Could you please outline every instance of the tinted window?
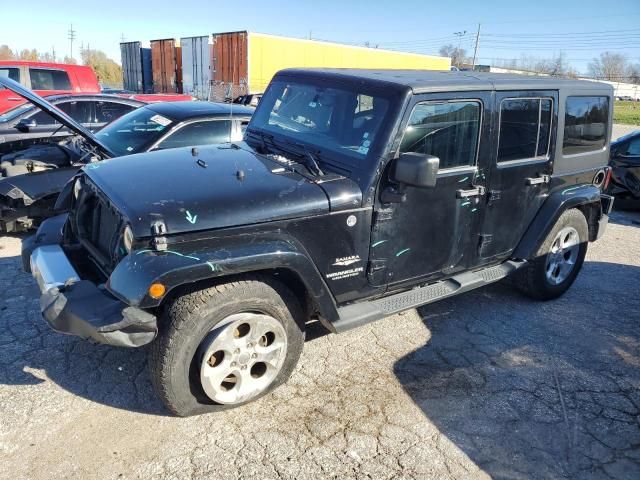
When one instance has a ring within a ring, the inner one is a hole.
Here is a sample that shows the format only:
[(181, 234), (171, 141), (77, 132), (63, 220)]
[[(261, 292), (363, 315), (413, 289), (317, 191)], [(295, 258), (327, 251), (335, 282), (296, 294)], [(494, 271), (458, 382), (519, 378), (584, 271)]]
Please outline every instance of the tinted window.
[(506, 99), (501, 102), (498, 162), (502, 162), (547, 156), (551, 121), (551, 99), (530, 98), (526, 99)]
[(229, 142), (231, 121), (229, 120), (216, 120), (214, 121), (203, 121), (190, 124), (183, 127), (163, 141), (159, 144), (158, 148), (163, 149), (200, 145), (208, 145)]
[[(18, 68), (14, 67), (0, 67), (0, 77), (7, 78), (9, 78), (17, 82), (20, 82), (20, 72)], [(0, 90), (5, 88), (6, 87), (0, 86)]]
[(95, 115), (93, 119), (93, 123), (109, 123), (114, 120), (131, 111), (136, 107), (129, 105), (120, 103), (103, 101), (95, 102)]
[(417, 105), (413, 111), (401, 144), (401, 152), (413, 152), (439, 156), (441, 169), (475, 165), (480, 125), (481, 107), (478, 101), (457, 101), (446, 103), (427, 103)]
[(53, 125), (55, 125), (59, 123), (52, 117), (47, 113), (42, 111), (39, 111), (39, 112), (29, 118), (33, 118), (36, 122), (38, 126)]
[(71, 90), (71, 87), (68, 75), (65, 71), (45, 69), (30, 68), (31, 88), (33, 90)]
[(88, 101), (74, 101), (70, 102), (60, 103), (56, 105), (57, 107), (79, 123), (85, 124), (91, 122), (92, 114), (92, 102)]
[(608, 126), (609, 106), (607, 97), (581, 97), (576, 96), (567, 98), (566, 105), (565, 121), (563, 145), (563, 154), (567, 155), (599, 150), (605, 146)]

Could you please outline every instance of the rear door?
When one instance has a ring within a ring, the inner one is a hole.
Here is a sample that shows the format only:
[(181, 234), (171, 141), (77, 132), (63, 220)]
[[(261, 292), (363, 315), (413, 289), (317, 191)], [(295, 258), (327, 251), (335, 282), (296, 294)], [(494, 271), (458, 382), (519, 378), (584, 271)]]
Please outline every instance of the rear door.
[(478, 251), (482, 264), (507, 257), (515, 247), (547, 196), (549, 177), (552, 171), (553, 154), (556, 136), (558, 97), (557, 91), (511, 91), (507, 92), (496, 92), (494, 117), (497, 128), (497, 137), (495, 142), (494, 157), (489, 173), (486, 206)]
[[(0, 85), (0, 114), (21, 104), (25, 103), (24, 99), (10, 90)], [(9, 78), (26, 86), (26, 81), (25, 68), (20, 66), (4, 65), (0, 65), (0, 77)]]

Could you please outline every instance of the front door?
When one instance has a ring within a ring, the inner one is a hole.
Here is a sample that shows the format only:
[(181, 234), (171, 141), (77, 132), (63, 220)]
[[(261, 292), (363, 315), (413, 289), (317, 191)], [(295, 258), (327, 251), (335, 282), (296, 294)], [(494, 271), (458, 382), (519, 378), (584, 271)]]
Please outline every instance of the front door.
[(515, 247), (547, 196), (549, 177), (552, 171), (552, 160), (555, 143), (555, 133), (557, 122), (557, 91), (524, 91), (520, 92), (496, 92), (496, 122), (498, 126), (495, 152), (489, 173), (487, 202), (482, 229), (482, 243), (479, 248), (479, 253), (484, 263), (507, 258)]
[[(490, 138), (491, 122), (486, 108), (491, 106), (492, 96), (489, 92), (468, 92), (464, 94), (430, 94), (417, 97), (404, 119), (405, 126), (399, 152), (415, 152), (440, 157), (440, 166), (436, 186), (431, 188), (405, 187), (405, 201), (390, 200), (384, 193), (394, 186), (387, 175), (383, 176), (379, 189), (379, 199), (387, 199), (387, 203), (378, 200), (374, 217), (368, 274), (369, 282), (375, 286), (435, 279), (463, 269), (473, 262), (485, 183), (484, 165), (491, 153)], [(389, 168), (393, 171), (393, 160)]]

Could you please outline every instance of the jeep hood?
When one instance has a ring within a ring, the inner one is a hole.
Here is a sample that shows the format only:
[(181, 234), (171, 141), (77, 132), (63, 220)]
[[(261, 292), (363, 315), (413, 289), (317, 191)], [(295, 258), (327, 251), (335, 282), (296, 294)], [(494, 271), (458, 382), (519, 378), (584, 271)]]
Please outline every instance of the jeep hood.
[(50, 103), (41, 97), (17, 82), (11, 79), (0, 76), (0, 84), (10, 90), (19, 95), (56, 119), (56, 120), (87, 140), (91, 144), (103, 152), (106, 156), (111, 157), (117, 156), (89, 130), (74, 120), (68, 115), (54, 106)]
[(301, 217), (329, 211), (329, 199), (323, 188), (298, 173), (283, 169), (281, 165), (249, 150), (233, 148), (229, 144), (199, 148), (195, 157), (189, 147), (133, 155), (91, 164), (84, 167), (85, 173), (110, 201), (129, 221), (136, 237), (148, 237), (151, 232), (151, 224), (157, 220), (163, 220), (169, 234), (254, 224), (268, 221)]

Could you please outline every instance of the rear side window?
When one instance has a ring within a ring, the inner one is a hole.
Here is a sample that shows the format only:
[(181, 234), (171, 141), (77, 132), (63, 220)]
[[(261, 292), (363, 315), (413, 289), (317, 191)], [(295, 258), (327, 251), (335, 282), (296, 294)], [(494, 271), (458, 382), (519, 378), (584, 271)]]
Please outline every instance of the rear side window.
[(159, 149), (166, 149), (190, 146), (215, 144), (229, 142), (231, 130), (231, 120), (213, 120), (211, 121), (202, 121), (186, 125), (161, 142), (158, 146)]
[(83, 124), (90, 123), (92, 115), (91, 106), (92, 102), (88, 101), (72, 101), (70, 102), (59, 103), (57, 107), (68, 115), (77, 122)]
[(95, 116), (92, 123), (108, 123), (133, 110), (136, 107), (129, 105), (115, 102), (99, 101), (95, 103)]
[(475, 165), (476, 154), (480, 129), (481, 105), (479, 101), (457, 101), (442, 103), (426, 103), (416, 105), (412, 113), (400, 147), (401, 152), (412, 152), (437, 156), (440, 160), (440, 169), (462, 167)]
[(548, 154), (552, 117), (552, 100), (548, 98), (512, 98), (501, 101), (498, 158), (498, 162), (504, 162), (544, 157)]
[(36, 90), (72, 90), (68, 75), (65, 71), (48, 69), (30, 68), (31, 89)]
[(599, 150), (605, 147), (608, 127), (609, 109), (609, 99), (605, 96), (569, 96), (566, 102), (565, 123), (563, 145), (563, 155), (569, 155), (590, 152)]

